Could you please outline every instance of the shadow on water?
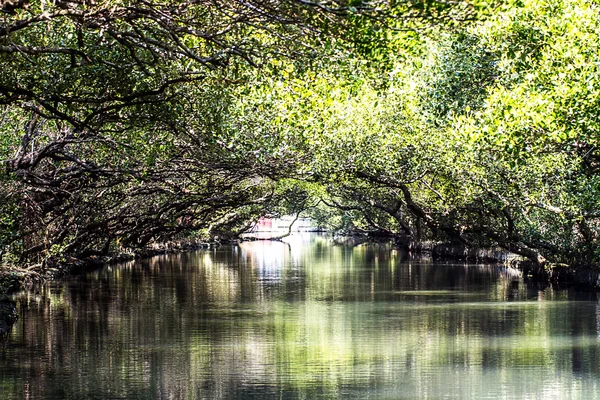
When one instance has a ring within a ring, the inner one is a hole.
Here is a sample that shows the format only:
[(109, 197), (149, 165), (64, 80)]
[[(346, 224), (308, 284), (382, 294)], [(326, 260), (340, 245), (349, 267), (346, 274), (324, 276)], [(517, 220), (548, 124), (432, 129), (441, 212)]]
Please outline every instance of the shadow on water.
[(16, 305), (14, 301), (4, 298), (6, 299), (0, 299), (0, 340), (6, 339), (16, 321), (18, 320), (18, 315)]
[(0, 357), (0, 389), (6, 399), (37, 398), (135, 399), (242, 398), (596, 398), (600, 397), (600, 305), (595, 295), (536, 287), (527, 283), (514, 270), (490, 265), (456, 264), (435, 264), (428, 260), (414, 260), (387, 244), (339, 244), (322, 235), (291, 236), (286, 242), (252, 242), (122, 264), (44, 286), (39, 293), (20, 293), (16, 298), (21, 316), (10, 331)]

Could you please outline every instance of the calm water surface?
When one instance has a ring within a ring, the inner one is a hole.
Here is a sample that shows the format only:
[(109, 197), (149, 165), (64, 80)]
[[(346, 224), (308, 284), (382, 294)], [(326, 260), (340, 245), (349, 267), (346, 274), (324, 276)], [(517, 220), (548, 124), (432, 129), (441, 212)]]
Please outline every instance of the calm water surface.
[(21, 294), (16, 297), (21, 317), (4, 343), (0, 344), (0, 399), (161, 399), (266, 398), (479, 399), (600, 399), (600, 306), (595, 295), (532, 287), (506, 269), (484, 265), (444, 264), (409, 260), (388, 245), (366, 244), (355, 246), (336, 244), (326, 237), (312, 235), (289, 238), (288, 243), (253, 242), (115, 266), (49, 285), (36, 294)]

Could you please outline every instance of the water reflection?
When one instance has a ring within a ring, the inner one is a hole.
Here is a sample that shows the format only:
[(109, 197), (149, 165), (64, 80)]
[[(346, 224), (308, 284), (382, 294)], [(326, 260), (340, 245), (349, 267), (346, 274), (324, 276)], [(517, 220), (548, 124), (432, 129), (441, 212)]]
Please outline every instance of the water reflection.
[(0, 382), (3, 398), (144, 398), (562, 398), (600, 398), (600, 304), (593, 295), (531, 287), (510, 269), (482, 265), (436, 264), (410, 259), (387, 244), (335, 245), (325, 236), (297, 236), (288, 242), (249, 242), (235, 246), (164, 257), (108, 268), (44, 288), (39, 294), (22, 294), (17, 299), (21, 315), (0, 353)]

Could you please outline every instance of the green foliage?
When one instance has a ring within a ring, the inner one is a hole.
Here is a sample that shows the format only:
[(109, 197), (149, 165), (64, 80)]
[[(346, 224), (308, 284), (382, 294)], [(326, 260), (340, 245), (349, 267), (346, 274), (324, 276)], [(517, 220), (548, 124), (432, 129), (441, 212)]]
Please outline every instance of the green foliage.
[(319, 196), (338, 213), (329, 219), (344, 229), (374, 231), (408, 238), (458, 241), (473, 246), (499, 245), (537, 261), (549, 260), (572, 263), (596, 263), (600, 225), (598, 203), (598, 105), (599, 25), (594, 5), (577, 0), (560, 2), (530, 2), (500, 10), (496, 15), (463, 31), (441, 33), (442, 39), (420, 41), (419, 50), (396, 60), (385, 85), (378, 84), (368, 63), (355, 63), (351, 74), (332, 67), (318, 74), (304, 73), (288, 65), (286, 74), (265, 79), (241, 102), (253, 105), (252, 121), (265, 132), (277, 132), (267, 147), (272, 155), (290, 147), (295, 160), (299, 160), (298, 178), (321, 183), (326, 191)]
[(598, 122), (600, 26), (595, 5), (587, 0), (529, 1), (502, 4), (427, 2), (393, 2), (384, 7), (378, 2), (360, 1), (308, 4), (291, 1), (268, 2), (252, 1), (240, 6), (197, 1), (193, 4), (107, 1), (90, 3), (36, 2), (6, 15), (0, 31), (0, 115), (1, 202), (0, 207), (0, 252), (12, 251), (24, 262), (36, 262), (53, 255), (103, 253), (116, 246), (143, 247), (148, 243), (195, 233), (224, 236), (240, 233), (252, 220), (266, 214), (307, 213), (335, 229), (390, 235), (406, 240), (456, 241), (471, 246), (499, 245), (540, 262), (547, 260), (574, 263), (597, 263), (600, 236)]
[(497, 65), (499, 61), (499, 55), (493, 51), (486, 48), (479, 37), (468, 32), (462, 32), (452, 35), (442, 34), (443, 39), (435, 42), (429, 46), (428, 57), (420, 70), (420, 74), (424, 74), (422, 85), (422, 97), (420, 101), (433, 123), (447, 123), (458, 116), (477, 111), (483, 107), (490, 87), (495, 83), (499, 76)]
[[(17, 203), (14, 198), (5, 193), (0, 194), (0, 263), (8, 261), (8, 257), (12, 256), (18, 252), (18, 243), (15, 243), (18, 238), (17, 233), (19, 229), (20, 212)], [(5, 182), (0, 180), (0, 182)]]

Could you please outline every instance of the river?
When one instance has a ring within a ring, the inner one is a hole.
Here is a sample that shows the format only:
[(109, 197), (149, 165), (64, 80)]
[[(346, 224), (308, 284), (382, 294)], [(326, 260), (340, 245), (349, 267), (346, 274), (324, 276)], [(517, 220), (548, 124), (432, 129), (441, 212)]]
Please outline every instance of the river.
[(0, 398), (5, 399), (282, 399), (345, 398), (368, 399), (600, 399), (600, 305), (595, 294), (541, 287), (525, 281), (512, 270), (498, 266), (450, 263), (437, 264), (427, 259), (411, 259), (388, 244), (349, 245), (321, 235), (303, 234), (290, 237), (286, 243), (258, 241), (116, 265), (48, 284), (38, 291), (16, 294), (20, 318), (0, 348)]

